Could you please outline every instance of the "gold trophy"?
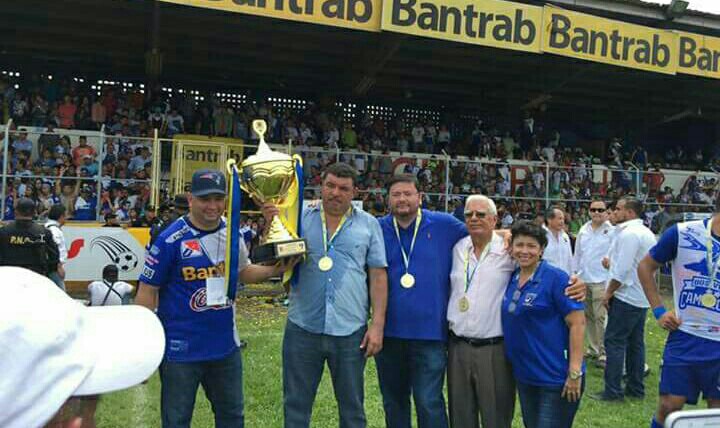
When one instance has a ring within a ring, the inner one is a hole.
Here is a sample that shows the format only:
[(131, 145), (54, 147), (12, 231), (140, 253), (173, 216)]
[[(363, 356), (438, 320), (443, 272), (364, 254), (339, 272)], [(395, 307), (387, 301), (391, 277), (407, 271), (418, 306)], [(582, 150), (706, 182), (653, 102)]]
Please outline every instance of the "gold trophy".
[[(258, 135), (260, 140), (256, 154), (248, 157), (241, 164), (241, 188), (246, 192), (259, 204), (269, 203), (280, 206), (286, 198), (289, 190), (295, 179), (295, 161), (290, 155), (271, 150), (265, 140), (267, 126), (265, 120), (253, 120), (252, 125), (253, 129)], [(251, 260), (256, 263), (269, 262), (284, 258), (303, 255), (307, 252), (306, 240), (292, 235), (283, 224), (280, 218), (276, 215), (272, 219), (267, 233), (259, 246), (253, 249)]]

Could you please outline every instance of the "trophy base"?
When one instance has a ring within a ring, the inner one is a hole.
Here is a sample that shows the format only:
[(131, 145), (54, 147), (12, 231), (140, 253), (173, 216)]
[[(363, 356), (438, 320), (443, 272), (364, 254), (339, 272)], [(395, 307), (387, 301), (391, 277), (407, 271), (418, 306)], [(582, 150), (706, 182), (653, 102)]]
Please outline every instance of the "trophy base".
[(253, 263), (263, 263), (276, 261), (280, 259), (296, 256), (301, 256), (307, 253), (307, 245), (306, 241), (303, 237), (302, 239), (297, 239), (274, 242), (270, 242), (260, 245), (252, 250), (251, 259)]

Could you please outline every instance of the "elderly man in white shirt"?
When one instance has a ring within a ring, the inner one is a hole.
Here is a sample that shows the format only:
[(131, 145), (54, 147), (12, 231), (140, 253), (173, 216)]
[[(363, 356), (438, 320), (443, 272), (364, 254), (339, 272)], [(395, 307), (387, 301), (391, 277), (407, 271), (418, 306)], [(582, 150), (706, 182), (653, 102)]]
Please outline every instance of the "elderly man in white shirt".
[(66, 208), (61, 204), (55, 204), (50, 209), (48, 213), (48, 220), (45, 224), (45, 226), (51, 233), (59, 251), (59, 261), (56, 271), (49, 272), (48, 276), (57, 286), (63, 290), (65, 290), (64, 280), (65, 276), (64, 264), (67, 262), (68, 253), (63, 232), (62, 233), (61, 227), (65, 224), (66, 216)]
[[(605, 334), (605, 344), (607, 359), (605, 374), (605, 390), (593, 398), (605, 401), (620, 401), (626, 396), (640, 398), (644, 397), (644, 373), (645, 363), (644, 330), (646, 314), (649, 304), (642, 289), (637, 272), (638, 265), (656, 242), (655, 235), (643, 223), (641, 218), (643, 207), (640, 201), (630, 198), (622, 198), (617, 202), (615, 215), (618, 222), (618, 232), (610, 258), (610, 280), (602, 302), (608, 310), (608, 322)], [(624, 390), (621, 385), (624, 362), (627, 370), (627, 381)]]
[(589, 210), (592, 219), (581, 227), (576, 237), (574, 258), (573, 259), (574, 270), (588, 287), (588, 298), (585, 303), (585, 311), (587, 326), (586, 331), (587, 347), (586, 356), (597, 359), (598, 365), (604, 366), (606, 358), (604, 344), (604, 334), (607, 312), (603, 304), (603, 299), (609, 274), (608, 270), (602, 265), (602, 260), (606, 255), (614, 234), (614, 226), (608, 221), (607, 204), (602, 200), (592, 200)]
[[(516, 265), (506, 250), (503, 237), (494, 231), (497, 219), (497, 210), (493, 201), (482, 195), (470, 195), (465, 202), (464, 215), (469, 234), (454, 246), (451, 276), (451, 287), (447, 317), (449, 324), (450, 336), (448, 350), (448, 387), (450, 426), (455, 427), (478, 428), (482, 419), (482, 427), (510, 428), (514, 414), (515, 382), (510, 365), (505, 356), (501, 320), (501, 304), (508, 283)], [(566, 290), (567, 294), (579, 301), (585, 298), (586, 288), (583, 282), (572, 277), (573, 285)]]
[(570, 275), (573, 269), (573, 256), (570, 238), (564, 229), (565, 221), (564, 213), (559, 207), (553, 207), (547, 210), (545, 217), (547, 237), (548, 243), (543, 252), (542, 258)]

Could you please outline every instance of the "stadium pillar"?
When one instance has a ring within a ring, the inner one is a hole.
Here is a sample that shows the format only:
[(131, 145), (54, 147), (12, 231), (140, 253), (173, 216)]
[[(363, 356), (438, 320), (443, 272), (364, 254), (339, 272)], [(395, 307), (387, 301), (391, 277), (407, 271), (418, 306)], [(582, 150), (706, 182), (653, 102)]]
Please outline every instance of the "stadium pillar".
[(150, 204), (154, 207), (158, 206), (159, 193), (160, 189), (160, 172), (161, 144), (158, 137), (158, 130), (156, 127), (153, 131), (152, 163), (151, 194)]
[(441, 150), (445, 157), (445, 212), (447, 213), (449, 210), (449, 201), (450, 191), (449, 187), (450, 181), (450, 157), (446, 151)]
[(6, 125), (5, 132), (3, 140), (3, 159), (2, 190), (2, 199), (1, 204), (0, 219), (4, 220), (4, 216), (6, 211), (7, 181), (8, 169), (8, 150), (10, 142), (9, 136), (12, 123), (12, 119), (9, 119)]
[(548, 162), (545, 162), (545, 193), (546, 191), (545, 198), (545, 209), (548, 209), (550, 206), (550, 166)]
[(99, 153), (98, 160), (99, 165), (96, 180), (97, 178), (96, 201), (96, 220), (101, 219), (102, 205), (102, 181), (103, 175), (102, 160), (104, 159), (105, 145), (105, 124), (103, 124), (100, 130), (100, 146), (98, 152)]
[(160, 51), (159, 41), (160, 35), (160, 4), (158, 0), (154, 0), (151, 4), (152, 10), (151, 15), (150, 32), (149, 39), (150, 43), (145, 54), (145, 67), (148, 91), (146, 93), (146, 98), (150, 99), (153, 95), (156, 87), (159, 81), (159, 78), (162, 73), (163, 57)]

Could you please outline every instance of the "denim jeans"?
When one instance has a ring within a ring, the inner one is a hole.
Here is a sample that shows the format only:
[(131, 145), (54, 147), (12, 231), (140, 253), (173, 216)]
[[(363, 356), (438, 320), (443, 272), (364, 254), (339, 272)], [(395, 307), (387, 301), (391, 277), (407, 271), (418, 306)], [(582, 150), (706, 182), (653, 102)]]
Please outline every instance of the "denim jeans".
[[(527, 428), (568, 428), (572, 427), (573, 421), (579, 406), (580, 400), (576, 402), (570, 402), (565, 398), (561, 396), (562, 391), (562, 387), (542, 387), (525, 384), (518, 382), (517, 386), (524, 425)], [(585, 383), (583, 378), (582, 390), (584, 390)]]
[(242, 372), (242, 363), (241, 352), (237, 350), (227, 357), (220, 360), (184, 363), (163, 361), (160, 367), (161, 389), (161, 412), (163, 428), (190, 428), (192, 417), (198, 385), (202, 386), (214, 412), (216, 428), (244, 428), (244, 422)]
[(375, 357), (380, 388), (382, 394), (387, 428), (411, 428), (411, 416), (410, 395), (412, 394), (416, 408), (418, 428), (447, 428), (448, 424), (443, 391), (444, 380), (447, 363), (447, 344), (440, 341), (398, 339), (385, 337), (383, 345), (383, 350)]
[(339, 412), (340, 428), (363, 428), (367, 425), (364, 409), (364, 372), (366, 360), (360, 345), (365, 334), (365, 327), (348, 336), (334, 336), (311, 333), (288, 321), (285, 330), (283, 344), (283, 381), (284, 427), (289, 428), (309, 428), (313, 404), (326, 362), (329, 368)]
[[(644, 397), (644, 385), (643, 381), (645, 360), (644, 337), (644, 328), (647, 309), (636, 307), (617, 299), (613, 298), (610, 302), (608, 313), (608, 322), (605, 334), (605, 345), (607, 360), (604, 378), (605, 382), (604, 394), (606, 398), (621, 398), (626, 394), (637, 397)], [(627, 367), (627, 380), (625, 392), (622, 388), (623, 366)]]

